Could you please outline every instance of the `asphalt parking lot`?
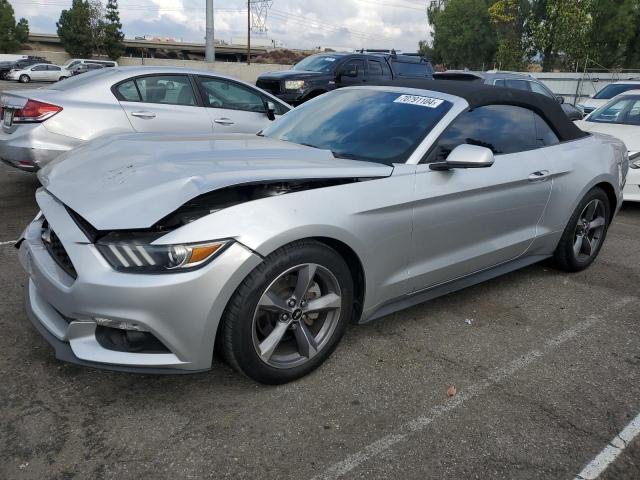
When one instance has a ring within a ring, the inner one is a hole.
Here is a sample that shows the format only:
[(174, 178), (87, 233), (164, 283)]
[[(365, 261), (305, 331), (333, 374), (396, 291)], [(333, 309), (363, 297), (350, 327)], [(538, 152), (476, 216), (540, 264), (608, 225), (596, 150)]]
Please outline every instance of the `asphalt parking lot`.
[[(572, 479), (640, 413), (640, 205), (626, 205), (614, 222), (601, 255), (588, 271), (568, 275), (542, 263), (359, 327), (351, 327), (334, 355), (319, 370), (294, 383), (277, 387), (258, 386), (217, 361), (210, 372), (183, 376), (145, 376), (95, 370), (61, 363), (25, 317), (23, 303), (24, 276), (12, 243), (37, 211), (32, 195), (38, 186), (37, 177), (0, 164), (0, 474), (1, 479), (86, 478), (367, 478), (438, 479), (443, 478)], [(640, 477), (640, 436), (603, 472), (602, 479), (636, 479)], [(458, 393), (449, 397), (447, 392), (453, 385)]]

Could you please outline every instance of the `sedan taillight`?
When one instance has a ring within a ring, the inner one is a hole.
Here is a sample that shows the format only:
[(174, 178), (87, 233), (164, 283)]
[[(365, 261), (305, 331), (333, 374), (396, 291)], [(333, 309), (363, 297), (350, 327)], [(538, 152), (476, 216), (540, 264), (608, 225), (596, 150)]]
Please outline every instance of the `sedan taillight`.
[(23, 108), (15, 111), (13, 119), (13, 123), (27, 123), (42, 122), (50, 118), (59, 112), (63, 110), (62, 107), (30, 99), (29, 99)]

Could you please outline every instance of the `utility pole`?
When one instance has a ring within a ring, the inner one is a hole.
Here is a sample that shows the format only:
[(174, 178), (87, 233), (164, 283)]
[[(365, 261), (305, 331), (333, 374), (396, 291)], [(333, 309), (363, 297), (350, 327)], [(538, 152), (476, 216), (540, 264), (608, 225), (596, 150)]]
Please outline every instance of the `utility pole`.
[(251, 61), (250, 57), (251, 53), (251, 4), (250, 6), (251, 0), (247, 0), (247, 64), (250, 65)]
[(213, 0), (206, 0), (206, 35), (205, 42), (206, 40), (205, 51), (205, 61), (209, 63), (215, 62), (215, 55), (214, 32), (214, 15)]

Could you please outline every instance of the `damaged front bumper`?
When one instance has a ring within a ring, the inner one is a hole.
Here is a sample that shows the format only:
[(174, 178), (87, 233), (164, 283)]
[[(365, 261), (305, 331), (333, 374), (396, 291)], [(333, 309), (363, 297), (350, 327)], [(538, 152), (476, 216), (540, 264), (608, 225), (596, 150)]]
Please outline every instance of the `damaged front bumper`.
[[(82, 365), (143, 373), (185, 373), (210, 369), (217, 327), (229, 299), (239, 284), (261, 260), (259, 256), (235, 242), (210, 263), (197, 270), (171, 274), (137, 274), (116, 272), (112, 269), (70, 216), (65, 207), (44, 189), (40, 189), (35, 196), (43, 213), (28, 226), (19, 247), (20, 261), (29, 275), (26, 295), (26, 311), (38, 330), (55, 349), (57, 358)], [(154, 349), (143, 342), (135, 345), (111, 340), (124, 337), (118, 328), (105, 327), (101, 322), (105, 319), (115, 323), (134, 325), (153, 341)], [(61, 243), (54, 252), (45, 245), (41, 237), (44, 219)], [(58, 256), (66, 255), (74, 270), (62, 267)]]

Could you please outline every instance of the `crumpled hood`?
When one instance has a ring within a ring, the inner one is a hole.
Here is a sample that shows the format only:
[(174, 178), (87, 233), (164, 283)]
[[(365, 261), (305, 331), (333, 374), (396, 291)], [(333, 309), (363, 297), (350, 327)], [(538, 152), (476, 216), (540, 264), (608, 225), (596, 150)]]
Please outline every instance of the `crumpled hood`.
[(61, 156), (39, 172), (39, 179), (47, 190), (99, 230), (148, 228), (194, 197), (223, 187), (260, 181), (324, 178), (378, 177), (389, 176), (394, 168), (386, 165), (336, 158), (328, 151), (252, 135), (202, 135), (126, 134), (95, 140)]

